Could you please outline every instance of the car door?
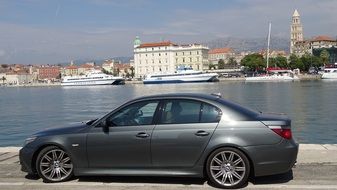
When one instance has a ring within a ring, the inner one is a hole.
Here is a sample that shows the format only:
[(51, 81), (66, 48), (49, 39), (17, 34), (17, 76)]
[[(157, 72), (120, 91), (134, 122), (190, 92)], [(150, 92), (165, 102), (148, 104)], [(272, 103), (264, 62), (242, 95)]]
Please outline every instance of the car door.
[(163, 102), (161, 112), (158, 123), (154, 129), (151, 142), (152, 162), (154, 167), (192, 167), (197, 161), (203, 152), (219, 121), (221, 116), (221, 111), (216, 107), (209, 104), (194, 100), (176, 99), (168, 100)]
[(153, 120), (159, 101), (142, 101), (123, 107), (106, 118), (106, 125), (109, 125), (109, 131), (104, 133), (102, 127), (95, 127), (88, 133), (87, 140), (87, 152), (89, 167), (94, 168), (111, 168), (146, 167), (151, 166), (150, 141), (152, 132), (154, 127)]

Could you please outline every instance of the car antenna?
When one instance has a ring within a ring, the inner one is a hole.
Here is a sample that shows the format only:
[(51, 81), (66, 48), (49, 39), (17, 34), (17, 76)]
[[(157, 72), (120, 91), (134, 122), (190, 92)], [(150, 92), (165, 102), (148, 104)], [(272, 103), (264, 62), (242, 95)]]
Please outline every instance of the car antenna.
[(219, 92), (215, 93), (212, 93), (210, 94), (219, 98), (221, 98), (221, 93)]

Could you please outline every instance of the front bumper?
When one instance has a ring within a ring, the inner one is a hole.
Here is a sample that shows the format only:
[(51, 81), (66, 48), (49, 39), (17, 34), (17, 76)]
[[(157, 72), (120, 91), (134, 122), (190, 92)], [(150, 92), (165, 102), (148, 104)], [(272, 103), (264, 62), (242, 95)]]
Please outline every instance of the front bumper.
[(246, 150), (250, 156), (254, 166), (254, 172), (255, 176), (264, 176), (284, 173), (289, 172), (296, 163), (299, 145), (293, 140), (287, 140), (283, 139), (279, 144), (275, 145), (265, 145), (261, 146), (245, 147)]
[(33, 149), (28, 146), (24, 146), (19, 152), (19, 156), (21, 167), (21, 171), (26, 172), (30, 174), (35, 174), (36, 172), (34, 168), (32, 168), (35, 164), (31, 161), (33, 161), (34, 149)]

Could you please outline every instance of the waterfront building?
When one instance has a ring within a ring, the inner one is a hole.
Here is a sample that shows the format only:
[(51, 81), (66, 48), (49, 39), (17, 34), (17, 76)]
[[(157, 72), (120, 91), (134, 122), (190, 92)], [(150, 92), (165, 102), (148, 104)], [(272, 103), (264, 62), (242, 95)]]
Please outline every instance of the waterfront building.
[(67, 66), (63, 68), (61, 72), (62, 76), (75, 76), (79, 75), (78, 71), (78, 67), (74, 65), (69, 65), (71, 66)]
[[(269, 55), (270, 58), (275, 58), (280, 56), (283, 57), (287, 57), (287, 53), (283, 50), (270, 50)], [(267, 57), (267, 50), (261, 50), (260, 53), (263, 57)]]
[(304, 41), (303, 40), (303, 29), (300, 18), (300, 15), (297, 10), (295, 10), (292, 16), (291, 32), (290, 35), (291, 39), (290, 40), (290, 52), (291, 54), (294, 53), (295, 44), (298, 42)]
[(84, 75), (89, 71), (95, 69), (95, 63), (86, 63), (84, 64), (83, 64), (77, 67), (77, 69), (78, 71), (77, 70), (78, 75)]
[(122, 62), (118, 60), (109, 59), (111, 60), (105, 60), (103, 64), (102, 65), (102, 69), (103, 69), (108, 72), (110, 73), (114, 73), (114, 69), (116, 64), (120, 64)]
[(49, 80), (53, 81), (59, 79), (60, 79), (60, 67), (56, 66), (42, 66), (37, 69), (38, 71), (38, 79), (41, 80)]
[(196, 70), (202, 71), (208, 69), (208, 47), (198, 44), (178, 45), (168, 41), (149, 43), (141, 43), (138, 36), (134, 42), (134, 59), (135, 77), (143, 77), (148, 74), (159, 73), (171, 73), (175, 72), (177, 67), (181, 65), (189, 66)]
[(226, 47), (222, 48), (217, 48), (209, 50), (208, 54), (209, 62), (209, 63), (214, 65), (218, 65), (219, 60), (223, 59), (226, 65), (229, 62), (230, 58), (234, 58), (235, 57), (235, 53), (234, 53), (233, 49)]
[(300, 41), (295, 43), (294, 50), (294, 52), (293, 53), (298, 56), (301, 56), (305, 54), (313, 54), (319, 52), (323, 49), (326, 49), (332, 52), (333, 54), (334, 50), (333, 49), (337, 47), (337, 40), (334, 39), (328, 36), (319, 36), (312, 38), (312, 39)]
[(33, 83), (33, 75), (30, 74), (26, 72), (8, 72), (5, 77), (6, 79), (6, 81), (5, 82), (10, 85), (15, 85), (28, 84)]

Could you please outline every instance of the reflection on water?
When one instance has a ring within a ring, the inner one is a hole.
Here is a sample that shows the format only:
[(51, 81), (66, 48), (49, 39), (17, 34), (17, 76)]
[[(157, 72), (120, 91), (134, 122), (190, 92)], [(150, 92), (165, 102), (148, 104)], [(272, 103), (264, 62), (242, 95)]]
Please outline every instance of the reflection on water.
[(166, 93), (187, 92), (194, 92), (207, 93), (220, 92), (224, 98), (234, 101), (246, 106), (265, 112), (280, 112), (285, 113), (291, 117), (294, 135), (299, 142), (306, 143), (337, 143), (337, 134), (336, 127), (337, 119), (336, 109), (337, 81), (311, 81), (309, 82), (269, 83), (246, 83), (242, 82), (214, 83), (173, 84), (153, 85), (135, 85), (113, 86), (69, 87), (37, 88), (0, 88), (0, 116), (1, 120), (0, 127), (0, 146), (17, 145), (21, 145), (25, 138), (36, 131), (54, 126), (59, 126), (66, 125), (73, 122), (82, 121), (99, 117), (110, 111), (124, 102), (133, 98), (146, 95)]

